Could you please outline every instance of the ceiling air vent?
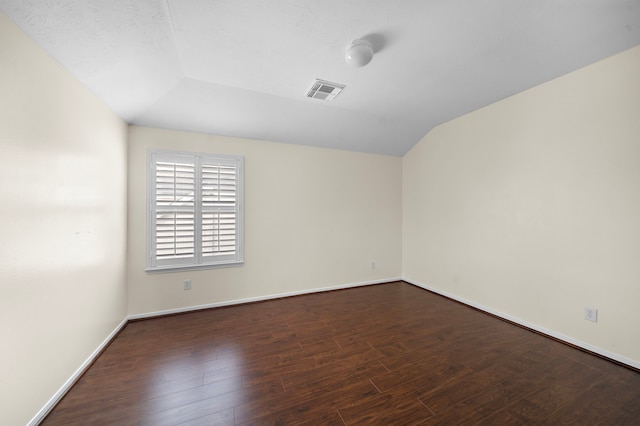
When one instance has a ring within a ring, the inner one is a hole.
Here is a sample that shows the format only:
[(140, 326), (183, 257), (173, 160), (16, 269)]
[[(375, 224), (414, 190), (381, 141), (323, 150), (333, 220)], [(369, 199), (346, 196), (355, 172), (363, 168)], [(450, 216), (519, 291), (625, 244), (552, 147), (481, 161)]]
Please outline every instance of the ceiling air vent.
[(339, 84), (330, 82), (322, 80), (316, 79), (306, 94), (307, 97), (312, 98), (330, 101), (334, 99), (344, 88), (346, 86)]

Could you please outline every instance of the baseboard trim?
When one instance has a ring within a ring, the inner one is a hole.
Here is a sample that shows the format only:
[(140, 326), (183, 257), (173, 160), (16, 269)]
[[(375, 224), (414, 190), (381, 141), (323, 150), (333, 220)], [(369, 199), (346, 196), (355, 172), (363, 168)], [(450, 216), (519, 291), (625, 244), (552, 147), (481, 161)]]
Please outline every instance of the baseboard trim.
[(43, 407), (27, 424), (29, 426), (36, 426), (42, 422), (47, 415), (73, 386), (84, 373), (93, 363), (104, 350), (121, 331), (126, 325), (129, 319), (125, 318), (115, 328), (80, 366), (67, 380), (50, 399)]
[(402, 281), (402, 278), (389, 278), (387, 279), (361, 282), (332, 286), (311, 289), (298, 291), (274, 294), (242, 299), (237, 299), (226, 301), (180, 308), (179, 308), (129, 315), (127, 320), (139, 320), (152, 318), (160, 316), (164, 316), (177, 314), (206, 309), (251, 303), (294, 296), (324, 292), (364, 286), (388, 283), (396, 281)]
[(640, 362), (627, 358), (581, 341), (554, 331), (528, 322), (521, 319), (492, 309), (425, 284), (412, 280), (404, 278), (403, 281), (415, 286), (445, 297), (489, 314), (515, 324), (552, 338), (607, 359), (616, 363), (622, 364), (635, 370), (640, 372)]

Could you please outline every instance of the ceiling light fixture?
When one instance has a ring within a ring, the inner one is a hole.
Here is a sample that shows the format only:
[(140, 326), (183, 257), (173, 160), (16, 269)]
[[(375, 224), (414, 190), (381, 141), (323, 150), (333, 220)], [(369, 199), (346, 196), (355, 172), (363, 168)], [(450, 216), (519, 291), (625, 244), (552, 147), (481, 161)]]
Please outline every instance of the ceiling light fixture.
[(361, 67), (366, 65), (372, 60), (374, 53), (372, 45), (368, 40), (362, 39), (355, 39), (351, 44), (346, 51), (345, 60), (350, 66), (357, 67)]

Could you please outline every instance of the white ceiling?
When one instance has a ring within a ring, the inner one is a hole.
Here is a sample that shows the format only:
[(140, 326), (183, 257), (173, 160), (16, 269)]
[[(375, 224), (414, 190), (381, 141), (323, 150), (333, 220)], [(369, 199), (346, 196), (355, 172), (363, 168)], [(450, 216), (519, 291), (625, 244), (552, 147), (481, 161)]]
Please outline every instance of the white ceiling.
[[(185, 0), (0, 0), (0, 9), (124, 119), (133, 124), (402, 156), (434, 126), (619, 52), (640, 44), (640, 0)], [(372, 41), (376, 53), (371, 63), (363, 68), (350, 68), (344, 61), (345, 48), (357, 37)], [(331, 102), (305, 98), (306, 91), (317, 77), (346, 85), (346, 89)]]

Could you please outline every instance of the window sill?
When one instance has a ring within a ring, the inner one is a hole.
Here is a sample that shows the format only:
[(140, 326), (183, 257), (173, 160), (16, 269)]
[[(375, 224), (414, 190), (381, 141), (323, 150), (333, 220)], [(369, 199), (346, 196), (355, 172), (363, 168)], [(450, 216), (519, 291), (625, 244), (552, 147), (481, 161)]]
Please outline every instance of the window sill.
[(225, 268), (236, 267), (240, 267), (244, 265), (244, 261), (231, 261), (226, 263), (208, 264), (195, 265), (181, 266), (173, 265), (161, 267), (146, 268), (145, 272), (149, 274), (168, 273), (196, 270), (216, 269)]

